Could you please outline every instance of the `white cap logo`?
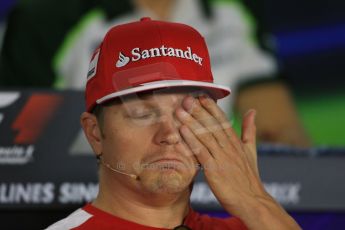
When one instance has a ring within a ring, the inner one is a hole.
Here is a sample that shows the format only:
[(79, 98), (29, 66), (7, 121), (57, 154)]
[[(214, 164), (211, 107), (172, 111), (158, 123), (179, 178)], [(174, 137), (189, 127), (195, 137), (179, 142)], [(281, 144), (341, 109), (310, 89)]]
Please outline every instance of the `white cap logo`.
[(119, 58), (117, 62), (116, 63), (116, 67), (122, 67), (126, 65), (127, 65), (130, 60), (131, 59), (120, 52), (119, 54)]
[(145, 49), (141, 50), (141, 49), (137, 47), (132, 49), (131, 53), (132, 57), (131, 58), (126, 56), (121, 52), (119, 53), (119, 57), (117, 62), (116, 63), (116, 67), (120, 68), (128, 64), (129, 62), (130, 61), (135, 62), (140, 60), (145, 59), (163, 56), (168, 56), (173, 57), (190, 60), (193, 61), (201, 66), (202, 66), (202, 61), (204, 60), (200, 56), (195, 53), (193, 53), (191, 47), (186, 47), (186, 49), (184, 50), (171, 47), (167, 47), (163, 44), (160, 48), (156, 47), (149, 49)]

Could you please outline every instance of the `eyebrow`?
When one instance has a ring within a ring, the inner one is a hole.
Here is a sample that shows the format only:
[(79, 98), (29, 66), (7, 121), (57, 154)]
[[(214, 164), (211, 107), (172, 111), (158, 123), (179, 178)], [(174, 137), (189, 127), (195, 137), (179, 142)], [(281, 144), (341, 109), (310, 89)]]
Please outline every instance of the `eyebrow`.
[(139, 98), (139, 100), (134, 100), (134, 98), (131, 98), (131, 99), (124, 101), (123, 100), (122, 106), (126, 109), (124, 110), (128, 110), (135, 111), (141, 109), (153, 110), (157, 110), (159, 107), (155, 102), (150, 100), (150, 98)]

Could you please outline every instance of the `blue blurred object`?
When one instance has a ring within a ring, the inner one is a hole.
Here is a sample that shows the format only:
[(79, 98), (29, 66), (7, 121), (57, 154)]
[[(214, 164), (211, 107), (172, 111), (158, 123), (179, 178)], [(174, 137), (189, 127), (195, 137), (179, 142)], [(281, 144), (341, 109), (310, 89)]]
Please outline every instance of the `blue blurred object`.
[(330, 212), (326, 213), (325, 212), (313, 213), (308, 212), (302, 213), (297, 212), (294, 212), (290, 213), (293, 217), (299, 224), (304, 230), (315, 230), (336, 229), (344, 229), (345, 223), (345, 213), (339, 212), (341, 213), (335, 213)]
[(6, 18), (11, 8), (15, 5), (16, 1), (17, 0), (0, 0), (0, 22), (4, 21)]
[(287, 32), (276, 33), (276, 37), (278, 55), (282, 58), (293, 58), (294, 56), (319, 53), (327, 50), (332, 49), (345, 48), (345, 23), (338, 25), (332, 25), (325, 27), (316, 28), (301, 30), (303, 31), (285, 33)]
[[(289, 213), (298, 223), (304, 230), (314, 230), (337, 229), (344, 229), (345, 223), (345, 213), (343, 212), (338, 212), (340, 213), (334, 212), (289, 212)], [(202, 212), (203, 214), (207, 214), (211, 216), (223, 218), (228, 216), (230, 215), (225, 212)]]
[(301, 148), (287, 145), (279, 144), (264, 143), (260, 143), (257, 148), (259, 157), (260, 156), (276, 156), (280, 157), (285, 156), (294, 156), (319, 157), (323, 156), (326, 157), (345, 156), (345, 147), (323, 146), (308, 148)]

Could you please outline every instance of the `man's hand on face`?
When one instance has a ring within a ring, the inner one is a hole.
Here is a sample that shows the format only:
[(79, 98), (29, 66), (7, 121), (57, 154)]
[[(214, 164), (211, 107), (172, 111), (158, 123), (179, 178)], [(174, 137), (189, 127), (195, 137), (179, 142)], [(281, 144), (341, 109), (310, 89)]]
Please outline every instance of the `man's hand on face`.
[(176, 114), (181, 123), (180, 132), (184, 141), (189, 148), (185, 150), (194, 155), (203, 168), (206, 179), (210, 187), (217, 198), (224, 208), (230, 213), (242, 219), (249, 229), (300, 229), (294, 221), (281, 207), (265, 190), (259, 176), (257, 164), (256, 139), (255, 114), (255, 110), (249, 110), (244, 117), (242, 125), (242, 134), (240, 139), (232, 128), (223, 111), (217, 106), (216, 102), (206, 95), (203, 95), (198, 98), (187, 96), (182, 103), (182, 108), (177, 109)]

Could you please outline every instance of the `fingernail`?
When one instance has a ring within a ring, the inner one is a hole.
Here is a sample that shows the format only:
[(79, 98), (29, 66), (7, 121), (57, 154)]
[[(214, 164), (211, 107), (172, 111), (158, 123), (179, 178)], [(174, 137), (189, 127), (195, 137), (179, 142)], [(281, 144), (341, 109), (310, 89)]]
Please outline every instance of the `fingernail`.
[(186, 117), (188, 113), (182, 108), (177, 108), (176, 113), (178, 116), (182, 117)]
[(194, 102), (194, 98), (190, 96), (186, 96), (188, 97), (184, 100), (183, 104), (183, 108), (184, 107), (186, 111), (190, 112), (192, 110)]
[(254, 112), (254, 116), (256, 116), (256, 110), (254, 109), (250, 109), (245, 113), (244, 117), (248, 116), (250, 113)]
[(205, 101), (209, 98), (207, 94), (202, 94), (198, 96), (199, 100), (201, 101)]
[(256, 116), (257, 113), (255, 109), (249, 109), (244, 116), (245, 117), (249, 116), (251, 113), (254, 113), (253, 119), (252, 117), (253, 122), (255, 122)]

